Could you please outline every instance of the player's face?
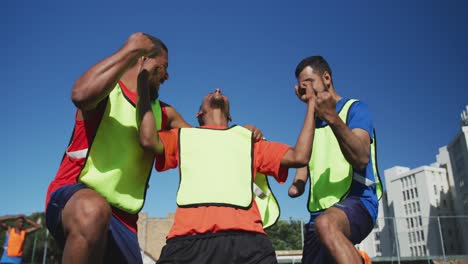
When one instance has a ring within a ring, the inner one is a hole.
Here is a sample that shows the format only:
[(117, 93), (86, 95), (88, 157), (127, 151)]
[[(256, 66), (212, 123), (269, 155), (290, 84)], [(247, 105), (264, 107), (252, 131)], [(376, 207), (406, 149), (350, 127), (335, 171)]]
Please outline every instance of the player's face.
[(204, 99), (202, 104), (202, 108), (204, 111), (208, 111), (211, 109), (220, 109), (227, 115), (225, 116), (229, 116), (229, 101), (227, 97), (222, 92), (220, 88), (216, 88), (213, 92), (206, 95)]
[(299, 87), (301, 88), (312, 87), (313, 90), (317, 93), (327, 90), (327, 88), (321, 75), (317, 74), (310, 66), (306, 66), (302, 71), (297, 78)]
[(17, 219), (16, 223), (16, 227), (19, 228), (23, 228), (24, 226), (24, 221), (21, 217), (20, 219)]
[(159, 56), (155, 57), (149, 57), (145, 63), (149, 63), (150, 69), (150, 89), (159, 89), (160, 84), (164, 83), (165, 81), (169, 79), (169, 76), (167, 68), (168, 68), (168, 57), (167, 52), (163, 50), (161, 54)]

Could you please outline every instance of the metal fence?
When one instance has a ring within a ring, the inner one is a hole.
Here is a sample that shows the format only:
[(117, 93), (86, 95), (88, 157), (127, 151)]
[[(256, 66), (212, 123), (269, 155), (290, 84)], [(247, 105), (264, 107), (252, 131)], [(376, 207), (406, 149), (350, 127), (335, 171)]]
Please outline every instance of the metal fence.
[[(451, 261), (462, 260), (468, 261), (468, 216), (413, 216), (409, 217), (392, 217), (378, 218), (372, 231), (357, 247), (367, 252), (374, 262), (397, 263), (412, 261), (417, 261), (427, 263), (451, 263)], [(293, 225), (299, 221), (305, 222), (303, 219), (289, 219), (280, 221)], [(302, 248), (291, 248), (287, 250), (302, 250)]]
[[(420, 263), (454, 263), (458, 260), (468, 261), (468, 216), (433, 216), (429, 217), (417, 216), (409, 217), (392, 217), (378, 218), (372, 232), (357, 247), (368, 253), (374, 263), (410, 263), (416, 261)], [(271, 240), (277, 251), (279, 263), (300, 263), (300, 258), (302, 251), (305, 219), (288, 219), (282, 220), (267, 231)], [(157, 258), (165, 241), (165, 237), (172, 223), (172, 219), (140, 219), (139, 226), (139, 240), (142, 250)], [(53, 251), (54, 245), (47, 245), (50, 237), (46, 229), (26, 238), (32, 249), (32, 254), (24, 257), (25, 263), (58, 263), (58, 259), (50, 259), (48, 248)]]

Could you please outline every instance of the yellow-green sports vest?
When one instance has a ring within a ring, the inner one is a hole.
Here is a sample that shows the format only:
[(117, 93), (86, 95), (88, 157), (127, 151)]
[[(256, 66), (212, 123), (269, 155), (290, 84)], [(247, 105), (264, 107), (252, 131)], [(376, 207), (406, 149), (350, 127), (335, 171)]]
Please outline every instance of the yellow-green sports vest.
[[(314, 137), (311, 159), (308, 165), (310, 182), (310, 190), (308, 202), (308, 210), (311, 212), (318, 212), (328, 208), (345, 198), (349, 191), (353, 180), (355, 180), (367, 186), (371, 186), (375, 185), (378, 199), (382, 194), (382, 189), (376, 163), (376, 144), (375, 131), (372, 136), (371, 153), (375, 182), (372, 181), (357, 173), (354, 173), (352, 167), (345, 158), (341, 151), (339, 144), (330, 126), (328, 125), (316, 129)], [(339, 113), (339, 117), (347, 124), (347, 119), (349, 110), (353, 103), (358, 101), (353, 99), (346, 101)]]
[(276, 198), (270, 188), (267, 176), (261, 173), (257, 173), (255, 179), (253, 187), (253, 191), (255, 195), (255, 201), (261, 217), (263, 225), (263, 228), (268, 228), (275, 224), (278, 220), (280, 216), (280, 208)]
[[(105, 111), (99, 124), (93, 141), (87, 154), (86, 162), (79, 176), (78, 180), (82, 182), (103, 196), (111, 205), (128, 213), (138, 213), (143, 206), (148, 182), (154, 159), (154, 155), (143, 150), (139, 143), (139, 138), (136, 115), (136, 107), (124, 94), (118, 83), (109, 95), (107, 99)], [(152, 108), (156, 121), (157, 130), (161, 130), (162, 114), (159, 100), (155, 100), (152, 104)]]
[(200, 128), (179, 128), (179, 158), (180, 180), (177, 196), (177, 205), (181, 207), (212, 206), (224, 206), (245, 209), (250, 208), (252, 204), (253, 162), (253, 139), (251, 131), (239, 126), (235, 126), (223, 130)]

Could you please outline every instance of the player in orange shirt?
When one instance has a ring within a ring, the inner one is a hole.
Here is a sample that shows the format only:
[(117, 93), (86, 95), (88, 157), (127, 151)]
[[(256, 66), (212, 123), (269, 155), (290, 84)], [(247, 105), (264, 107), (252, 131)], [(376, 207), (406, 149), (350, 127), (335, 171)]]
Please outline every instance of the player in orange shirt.
[(307, 88), (305, 93), (299, 98), (307, 104), (307, 110), (303, 128), (294, 148), (281, 143), (262, 141), (256, 142), (252, 140), (251, 132), (237, 126), (227, 127), (230, 119), (228, 98), (218, 89), (206, 96), (197, 115), (201, 127), (176, 129), (157, 133), (155, 127), (155, 117), (151, 109), (147, 81), (147, 74), (143, 64), (138, 83), (140, 132), (140, 144), (147, 150), (157, 154), (156, 169), (162, 171), (179, 167), (180, 179), (174, 223), (167, 237), (167, 244), (163, 249), (157, 263), (277, 263), (275, 252), (263, 229), (261, 217), (252, 194), (252, 185), (257, 171), (272, 176), (281, 184), (287, 179), (287, 168), (305, 166), (310, 156), (314, 130), (314, 118), (315, 94), (311, 88)]
[[(23, 215), (19, 215), (15, 216), (10, 216), (0, 217), (0, 226), (7, 230), (5, 242), (4, 247), (4, 251), (2, 257), (0, 261), (1, 264), (12, 263), (14, 264), (23, 262), (22, 261), (23, 248), (26, 237), (26, 235), (36, 231), (41, 228), (41, 225), (27, 218)], [(4, 221), (13, 220), (16, 219), (15, 226), (10, 226)], [(24, 228), (25, 222), (26, 222), (33, 226), (27, 229)]]

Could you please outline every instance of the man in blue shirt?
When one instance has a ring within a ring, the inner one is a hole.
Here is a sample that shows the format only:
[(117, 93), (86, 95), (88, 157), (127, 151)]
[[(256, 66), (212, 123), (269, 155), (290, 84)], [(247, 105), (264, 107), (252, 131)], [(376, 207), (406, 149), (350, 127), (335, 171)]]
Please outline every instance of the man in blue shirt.
[(304, 186), (307, 179), (311, 178), (308, 206), (311, 217), (310, 221), (306, 226), (302, 263), (362, 263), (362, 259), (353, 245), (361, 242), (372, 231), (378, 212), (378, 201), (377, 192), (381, 189), (378, 173), (374, 172), (372, 157), (375, 153), (372, 143), (374, 139), (373, 126), (371, 116), (367, 106), (360, 101), (343, 98), (336, 92), (333, 84), (331, 68), (322, 56), (313, 56), (303, 59), (298, 65), (295, 72), (298, 83), (296, 87), (296, 94), (301, 95), (305, 87), (311, 86), (317, 93), (316, 106), (316, 126), (313, 147), (313, 153), (308, 166), (297, 170), (295, 179), (288, 192), (291, 197), (296, 197), (304, 193)]

